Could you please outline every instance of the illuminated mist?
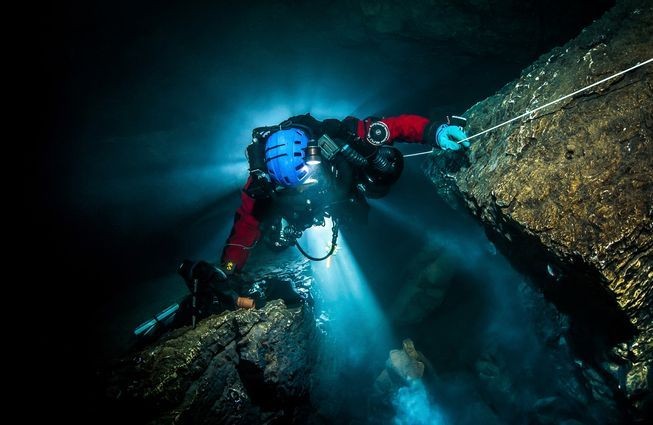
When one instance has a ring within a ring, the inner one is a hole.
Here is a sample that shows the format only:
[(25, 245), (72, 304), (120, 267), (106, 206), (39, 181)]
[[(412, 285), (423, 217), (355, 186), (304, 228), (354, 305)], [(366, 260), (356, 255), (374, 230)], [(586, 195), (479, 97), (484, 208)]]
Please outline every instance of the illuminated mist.
[(409, 381), (407, 386), (400, 388), (393, 400), (393, 404), (396, 409), (396, 416), (393, 422), (394, 425), (444, 425), (447, 423), (431, 400), (427, 391), (423, 383), (419, 380)]
[[(331, 336), (328, 340), (328, 346), (322, 348), (333, 353), (343, 354), (349, 366), (358, 367), (366, 363), (376, 353), (386, 353), (392, 341), (386, 315), (379, 305), (377, 300), (359, 266), (356, 257), (347, 244), (345, 236), (341, 231), (338, 241), (338, 247), (334, 254), (325, 261), (313, 263), (312, 268), (317, 283), (319, 296), (317, 308), (325, 312), (329, 323), (326, 327)], [(330, 245), (331, 235), (331, 220), (327, 218), (325, 227), (315, 227), (307, 231), (300, 241), (307, 240), (308, 249), (313, 253), (325, 252)]]

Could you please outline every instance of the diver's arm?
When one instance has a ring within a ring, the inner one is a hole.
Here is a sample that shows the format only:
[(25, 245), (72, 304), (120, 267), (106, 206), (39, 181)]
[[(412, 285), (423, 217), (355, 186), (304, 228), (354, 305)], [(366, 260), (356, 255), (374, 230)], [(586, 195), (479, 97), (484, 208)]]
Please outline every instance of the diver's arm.
[(349, 116), (342, 121), (334, 119), (317, 120), (309, 114), (289, 118), (283, 123), (293, 123), (308, 127), (315, 133), (320, 134), (325, 133), (333, 137), (346, 138), (346, 132), (353, 133), (364, 140), (370, 136), (370, 128), (376, 123), (381, 123), (383, 129), (387, 131), (387, 138), (383, 143), (391, 144), (396, 141), (412, 143), (423, 143), (428, 144), (435, 139), (435, 132), (439, 124), (419, 115), (407, 114), (382, 118), (369, 117), (363, 120)]
[(249, 256), (249, 252), (254, 246), (260, 238), (261, 234), (259, 227), (260, 221), (255, 215), (256, 201), (247, 195), (245, 191), (251, 183), (252, 180), (250, 176), (241, 194), (241, 206), (237, 209), (231, 232), (227, 240), (221, 256), (221, 264), (227, 273), (231, 273), (237, 270), (241, 270), (244, 266)]
[(396, 141), (426, 144), (445, 150), (459, 150), (470, 146), (467, 135), (463, 129), (466, 119), (459, 117), (451, 117), (457, 119), (457, 123), (451, 122), (447, 118), (447, 124), (441, 124), (418, 115), (411, 115), (408, 114), (377, 119), (372, 117), (361, 120), (349, 117), (344, 120), (361, 140), (366, 141), (372, 145), (377, 146), (385, 144), (391, 144)]
[(432, 128), (437, 126), (435, 123), (424, 117), (417, 115), (405, 114), (403, 115), (380, 118), (369, 117), (363, 120), (353, 119), (349, 117), (344, 120), (349, 123), (350, 128), (355, 129), (357, 136), (364, 140), (368, 140), (372, 137), (372, 133), (382, 133), (379, 137), (380, 144), (391, 144), (396, 141), (412, 143), (423, 143), (428, 144), (430, 139), (429, 134)]

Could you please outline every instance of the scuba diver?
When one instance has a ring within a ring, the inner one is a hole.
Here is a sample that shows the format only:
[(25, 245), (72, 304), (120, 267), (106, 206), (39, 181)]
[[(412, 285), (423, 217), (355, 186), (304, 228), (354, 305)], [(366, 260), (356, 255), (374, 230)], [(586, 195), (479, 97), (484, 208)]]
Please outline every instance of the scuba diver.
[(234, 223), (220, 259), (221, 268), (227, 275), (242, 270), (252, 249), (262, 237), (273, 248), (282, 249), (295, 244), (304, 255), (313, 260), (320, 260), (307, 255), (296, 242), (303, 231), (315, 225), (324, 225), (326, 216), (332, 219), (334, 246), (339, 224), (366, 218), (368, 206), (365, 198), (380, 198), (388, 193), (392, 184), (398, 180), (403, 169), (403, 155), (392, 145), (395, 141), (428, 144), (443, 150), (459, 150), (470, 145), (463, 129), (466, 121), (463, 117), (448, 117), (448, 124), (439, 124), (417, 115), (402, 115), (395, 117), (358, 119), (350, 116), (343, 120), (331, 119), (320, 121), (308, 114), (290, 118), (276, 126), (255, 128), (252, 134), (252, 142), (247, 149), (250, 175), (241, 194), (241, 205), (236, 212)]
[[(418, 115), (404, 115), (382, 118), (369, 117), (362, 120), (355, 118), (317, 120), (309, 114), (292, 117), (275, 126), (254, 128), (248, 149), (249, 177), (241, 194), (241, 204), (236, 212), (233, 225), (220, 258), (219, 267), (204, 261), (184, 261), (178, 270), (192, 294), (180, 305), (169, 307), (152, 320), (141, 325), (134, 333), (148, 334), (152, 329), (150, 325), (170, 321), (194, 325), (197, 319), (225, 309), (262, 307), (259, 300), (240, 296), (233, 282), (246, 264), (250, 251), (261, 240), (275, 250), (296, 246), (304, 256), (316, 262), (327, 258), (335, 251), (339, 226), (366, 221), (369, 207), (365, 199), (384, 197), (403, 171), (403, 156), (393, 143), (397, 141), (430, 145), (437, 149), (457, 151), (470, 146), (464, 130), (466, 119), (461, 117), (447, 117), (447, 124), (442, 124)], [(332, 229), (331, 249), (324, 256), (317, 258), (308, 254), (297, 241), (305, 230), (314, 226), (325, 226), (325, 218), (330, 218)], [(286, 301), (302, 301), (290, 282), (285, 295), (278, 296)]]

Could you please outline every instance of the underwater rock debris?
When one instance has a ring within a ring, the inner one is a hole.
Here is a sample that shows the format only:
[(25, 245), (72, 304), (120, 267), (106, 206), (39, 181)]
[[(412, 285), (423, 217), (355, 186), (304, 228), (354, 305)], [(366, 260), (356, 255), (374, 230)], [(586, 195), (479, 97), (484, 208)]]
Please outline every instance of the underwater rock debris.
[[(135, 423), (164, 424), (197, 424), (220, 423), (239, 424), (293, 422), (301, 423), (310, 413), (310, 374), (314, 364), (315, 322), (311, 308), (305, 304), (295, 308), (289, 308), (280, 300), (271, 300), (261, 309), (228, 311), (201, 321), (194, 330), (188, 327), (175, 330), (154, 344), (119, 361), (107, 374), (104, 394), (106, 413), (117, 418), (130, 418)], [(290, 277), (303, 282), (304, 264), (273, 275)]]
[[(374, 383), (374, 387), (370, 399), (370, 405), (371, 423), (396, 423), (396, 410), (400, 410), (396, 400), (403, 392), (419, 390), (419, 394), (424, 397), (424, 405), (429, 405), (426, 389), (422, 380), (425, 378), (434, 379), (433, 367), (423, 354), (416, 349), (411, 339), (405, 339), (402, 343), (402, 349), (394, 349), (390, 351), (385, 367), (377, 377)], [(400, 423), (430, 423), (427, 418), (422, 418), (419, 422), (409, 419)], [(408, 404), (412, 408), (415, 403), (413, 399), (410, 403), (400, 403), (401, 405)], [(419, 414), (422, 412), (415, 412), (412, 414)]]
[[(451, 158), (434, 155), (425, 163), (425, 171), (444, 198), (456, 206), (465, 205), (484, 223), (491, 238), (519, 269), (533, 276), (549, 300), (573, 318), (570, 337), (579, 358), (597, 365), (634, 408), (636, 418), (650, 414), (653, 358), (653, 67), (647, 65), (579, 96), (479, 138), (472, 146), (468, 157), (454, 164)], [(653, 57), (653, 6), (647, 1), (622, 0), (602, 18), (584, 30), (576, 39), (544, 55), (495, 95), (475, 105), (467, 111), (471, 134), (475, 133), (628, 67)]]
[(425, 250), (417, 255), (409, 269), (409, 274), (401, 286), (390, 313), (394, 320), (406, 324), (418, 324), (441, 305), (454, 276), (456, 269), (450, 265), (454, 262), (451, 257), (440, 251)]
[(385, 369), (380, 373), (375, 382), (375, 387), (377, 391), (383, 393), (396, 391), (400, 387), (404, 385), (410, 380), (421, 379), (424, 375), (426, 365), (430, 365), (428, 361), (420, 352), (415, 349), (412, 339), (405, 339), (402, 344), (403, 346), (401, 350), (396, 349), (390, 351), (388, 360), (387, 360)]

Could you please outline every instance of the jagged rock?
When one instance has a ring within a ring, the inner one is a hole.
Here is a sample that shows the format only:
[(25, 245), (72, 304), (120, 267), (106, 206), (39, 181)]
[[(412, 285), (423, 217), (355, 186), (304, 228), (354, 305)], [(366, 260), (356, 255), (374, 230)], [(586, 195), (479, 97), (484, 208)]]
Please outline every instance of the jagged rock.
[(374, 390), (370, 397), (370, 403), (372, 419), (370, 423), (384, 423), (389, 422), (394, 413), (391, 407), (393, 398), (398, 394), (399, 390), (425, 378), (425, 372), (427, 372), (426, 378), (433, 378), (433, 367), (423, 354), (416, 349), (411, 339), (404, 339), (402, 343), (402, 349), (395, 349), (390, 351), (385, 367), (377, 377), (374, 383)]
[[(512, 124), (475, 139), (467, 157), (445, 153), (431, 156), (424, 169), (442, 195), (456, 207), (464, 205), (485, 224), (490, 237), (520, 270), (528, 272), (557, 307), (571, 316), (570, 338), (578, 356), (594, 364), (606, 363), (604, 371), (614, 389), (621, 388), (642, 416), (651, 400), (651, 367), (653, 360), (653, 104), (652, 84), (653, 65), (647, 65), (635, 71), (607, 82)], [(470, 136), (624, 69), (653, 57), (653, 8), (648, 1), (624, 0), (567, 44), (544, 55), (495, 95), (475, 105), (467, 111)], [(626, 343), (626, 352), (619, 356), (609, 350), (619, 343)], [(625, 387), (615, 371), (625, 371)]]
[[(138, 424), (229, 424), (307, 423), (315, 411), (310, 401), (318, 335), (312, 305), (307, 294), (313, 283), (309, 261), (291, 252), (277, 254), (275, 262), (264, 256), (251, 262), (247, 272), (234, 276), (242, 295), (257, 293), (265, 304), (262, 308), (228, 311), (202, 319), (194, 329), (189, 326), (173, 330), (148, 346), (137, 349), (103, 369), (99, 383), (101, 392), (98, 414), (103, 423), (123, 422)], [(281, 300), (268, 297), (281, 282), (289, 282), (303, 297), (305, 302), (288, 305)]]
[(267, 303), (263, 309), (228, 311), (201, 321), (195, 329), (186, 328), (178, 329), (157, 343), (122, 360), (111, 370), (106, 391), (107, 413), (119, 419), (130, 417), (133, 422), (157, 424), (221, 424), (271, 423), (279, 420), (300, 421), (310, 409), (310, 373), (313, 362), (314, 321), (311, 309), (305, 306), (290, 309), (279, 299)]
[(417, 324), (438, 308), (441, 304), (451, 283), (452, 278), (456, 271), (455, 260), (441, 251), (434, 253), (428, 250), (419, 254), (409, 269), (409, 273), (394, 301), (391, 313), (394, 320), (407, 324)]
[(405, 339), (402, 343), (402, 350), (397, 349), (391, 350), (384, 369), (378, 376), (375, 382), (375, 391), (382, 396), (394, 392), (409, 381), (414, 380), (423, 379), (426, 370), (432, 371), (433, 369), (428, 360), (421, 352), (417, 351), (411, 339)]

